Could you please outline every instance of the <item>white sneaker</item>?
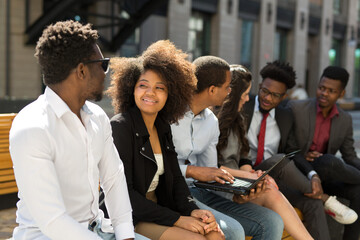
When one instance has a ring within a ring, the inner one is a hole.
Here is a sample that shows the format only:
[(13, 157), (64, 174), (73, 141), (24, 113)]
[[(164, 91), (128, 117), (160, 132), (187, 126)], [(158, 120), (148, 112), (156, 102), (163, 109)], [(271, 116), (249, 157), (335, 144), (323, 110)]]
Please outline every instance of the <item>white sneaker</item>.
[(324, 205), (325, 212), (333, 218), (338, 222), (342, 224), (351, 224), (355, 222), (357, 220), (358, 216), (356, 212), (340, 202), (336, 199), (336, 196), (330, 196)]

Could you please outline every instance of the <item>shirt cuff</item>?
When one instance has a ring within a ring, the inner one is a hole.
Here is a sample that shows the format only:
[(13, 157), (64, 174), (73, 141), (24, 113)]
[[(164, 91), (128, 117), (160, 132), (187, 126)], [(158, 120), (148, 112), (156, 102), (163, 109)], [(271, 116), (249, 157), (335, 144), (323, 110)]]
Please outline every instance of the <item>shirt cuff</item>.
[(122, 239), (135, 238), (134, 227), (132, 223), (128, 222), (129, 223), (122, 223), (113, 228), (115, 233), (116, 239)]
[(184, 178), (186, 179), (186, 173), (188, 165), (179, 165), (180, 167), (180, 169)]
[(313, 175), (317, 174), (317, 172), (313, 170), (311, 170), (308, 174), (307, 176), (309, 180), (311, 180), (313, 176)]

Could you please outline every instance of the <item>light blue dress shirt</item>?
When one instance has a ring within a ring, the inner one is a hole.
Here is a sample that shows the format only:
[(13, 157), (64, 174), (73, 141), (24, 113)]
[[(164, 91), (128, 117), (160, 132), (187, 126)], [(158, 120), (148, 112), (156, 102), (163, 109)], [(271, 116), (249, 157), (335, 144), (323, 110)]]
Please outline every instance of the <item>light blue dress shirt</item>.
[[(186, 178), (186, 173), (188, 165), (200, 166), (205, 167), (217, 167), (217, 153), (216, 146), (218, 142), (218, 138), (220, 133), (218, 124), (218, 120), (211, 110), (207, 108), (195, 116), (191, 110), (186, 113), (183, 119), (182, 119), (176, 124), (172, 124), (171, 127), (175, 149), (178, 155), (178, 159), (181, 171), (189, 186), (193, 182), (193, 178)], [(188, 160), (188, 164), (184, 162)]]

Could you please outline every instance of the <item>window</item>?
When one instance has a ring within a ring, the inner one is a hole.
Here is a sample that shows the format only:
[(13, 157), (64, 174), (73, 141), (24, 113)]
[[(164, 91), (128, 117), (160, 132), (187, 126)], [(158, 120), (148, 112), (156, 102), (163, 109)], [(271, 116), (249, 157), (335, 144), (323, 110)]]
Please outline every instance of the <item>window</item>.
[(340, 66), (341, 62), (341, 41), (336, 39), (333, 39), (332, 42), (332, 47), (329, 51), (329, 55), (330, 65), (336, 66)]
[(341, 0), (333, 0), (333, 12), (335, 15), (339, 15), (341, 12)]
[(197, 12), (193, 12), (190, 18), (189, 22), (188, 45), (188, 52), (192, 59), (196, 59), (197, 57), (210, 54), (210, 46), (211, 30), (210, 32), (211, 24), (211, 17), (205, 13)]
[(242, 24), (241, 35), (241, 48), (240, 59), (240, 63), (246, 67), (251, 71), (252, 54), (253, 40), (254, 22), (252, 21), (243, 20)]
[(274, 60), (284, 61), (284, 62), (288, 60), (286, 58), (287, 54), (287, 32), (286, 30), (278, 29), (276, 31), (275, 37), (274, 56)]
[(120, 55), (123, 57), (134, 57), (138, 55), (139, 53), (140, 32), (139, 28), (136, 28), (134, 32), (125, 42), (121, 47), (120, 50)]
[(355, 61), (354, 78), (354, 83), (353, 94), (355, 97), (359, 97), (360, 95), (360, 45), (358, 45), (355, 51)]

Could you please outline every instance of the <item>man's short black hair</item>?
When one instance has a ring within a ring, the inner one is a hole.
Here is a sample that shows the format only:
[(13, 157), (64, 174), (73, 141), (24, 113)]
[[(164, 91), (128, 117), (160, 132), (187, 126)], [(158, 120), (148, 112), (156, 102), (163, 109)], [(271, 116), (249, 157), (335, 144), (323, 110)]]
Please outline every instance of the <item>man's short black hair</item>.
[(335, 66), (329, 66), (325, 68), (321, 76), (321, 78), (324, 77), (335, 80), (337, 80), (341, 81), (342, 87), (344, 90), (349, 80), (349, 74), (347, 70), (341, 67)]
[(89, 59), (96, 52), (94, 47), (99, 36), (96, 30), (91, 29), (91, 24), (84, 25), (79, 22), (71, 20), (66, 21), (61, 21), (46, 27), (37, 43), (35, 55), (39, 62), (43, 75), (43, 80), (46, 85), (59, 83), (66, 79), (72, 69), (73, 69), (81, 62)]
[(225, 83), (226, 79), (226, 72), (230, 71), (230, 67), (228, 63), (223, 59), (218, 57), (212, 56), (203, 56), (194, 60), (193, 64), (195, 65), (195, 74), (198, 80), (197, 85), (196, 93), (199, 93), (211, 86), (221, 87)]
[(276, 60), (272, 62), (268, 62), (266, 66), (261, 69), (260, 74), (264, 81), (265, 78), (269, 78), (276, 81), (284, 83), (286, 85), (287, 89), (290, 89), (295, 86), (296, 82), (295, 83), (296, 75), (296, 74), (293, 68), (289, 63), (281, 62)]

